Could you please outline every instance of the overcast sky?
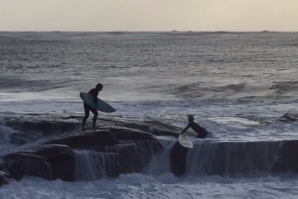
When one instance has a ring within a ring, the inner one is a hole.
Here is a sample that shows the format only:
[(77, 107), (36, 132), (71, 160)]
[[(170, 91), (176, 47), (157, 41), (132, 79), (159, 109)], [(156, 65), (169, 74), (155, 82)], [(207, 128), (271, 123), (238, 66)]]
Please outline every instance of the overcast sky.
[(186, 31), (190, 30), (197, 31), (260, 31), (264, 30), (279, 31), (298, 31), (298, 0), (0, 0), (0, 31), (168, 31), (175, 30)]

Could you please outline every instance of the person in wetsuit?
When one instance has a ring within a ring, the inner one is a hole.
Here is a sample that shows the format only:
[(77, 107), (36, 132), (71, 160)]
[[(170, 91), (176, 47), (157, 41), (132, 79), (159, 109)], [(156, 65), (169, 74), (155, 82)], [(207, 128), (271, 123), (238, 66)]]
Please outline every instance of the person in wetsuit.
[[(95, 128), (96, 121), (97, 119), (98, 113), (97, 109), (93, 108), (85, 103), (84, 104), (85, 117), (83, 118), (82, 127), (83, 131), (84, 129), (84, 128), (86, 121), (89, 116), (89, 112), (90, 110), (93, 114), (94, 115), (93, 120), (93, 128)], [(88, 93), (89, 95), (90, 93), (93, 97), (95, 105), (97, 105), (97, 97), (99, 92), (103, 89), (103, 85), (100, 83), (98, 83), (95, 88), (91, 89)]]
[(182, 135), (187, 131), (189, 127), (193, 129), (193, 131), (197, 133), (197, 137), (200, 138), (204, 138), (208, 135), (208, 131), (203, 127), (202, 127), (198, 124), (194, 122), (194, 118), (193, 116), (189, 116), (188, 118), (188, 122), (189, 122), (187, 126), (181, 133)]

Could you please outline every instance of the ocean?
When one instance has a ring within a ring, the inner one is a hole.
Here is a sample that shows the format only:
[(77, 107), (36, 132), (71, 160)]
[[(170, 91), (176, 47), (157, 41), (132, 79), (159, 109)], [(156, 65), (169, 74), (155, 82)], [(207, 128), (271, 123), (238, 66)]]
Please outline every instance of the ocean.
[[(294, 172), (271, 172), (270, 167), (276, 163), (279, 148), (269, 144), (273, 142), (281, 143), (298, 140), (297, 122), (281, 122), (278, 118), (286, 113), (298, 113), (298, 33), (282, 32), (100, 32), (0, 32), (0, 159), (12, 152), (19, 151), (27, 147), (32, 147), (38, 140), (21, 146), (10, 143), (11, 137), (19, 129), (13, 129), (6, 124), (4, 118), (9, 114), (19, 115), (34, 114), (42, 117), (49, 114), (56, 118), (67, 115), (83, 115), (84, 111), (82, 101), (79, 96), (79, 92), (87, 92), (99, 82), (105, 86), (98, 96), (113, 106), (117, 111), (111, 114), (99, 112), (99, 118), (119, 118), (138, 121), (148, 119), (183, 128), (187, 125), (187, 114), (193, 114), (197, 122), (213, 133), (212, 137), (194, 140), (195, 147), (188, 151), (188, 166), (186, 174), (178, 177), (171, 173), (169, 162), (169, 154), (177, 138), (162, 136), (158, 138), (164, 147), (161, 157), (154, 156), (146, 168), (146, 172), (126, 174), (121, 175), (117, 178), (103, 178), (94, 180), (71, 182), (59, 180), (49, 181), (42, 178), (27, 176), (19, 182), (13, 181), (7, 185), (0, 187), (0, 198), (80, 198), (84, 199), (103, 198), (226, 198), (296, 198), (298, 191), (298, 175)], [(215, 166), (208, 164), (208, 158), (214, 157), (214, 147), (219, 143), (235, 143), (226, 148), (225, 154), (230, 161), (229, 165), (216, 165), (216, 167), (226, 167), (223, 175), (216, 174), (210, 175), (207, 169)], [(233, 145), (243, 143), (263, 143), (252, 148), (246, 147), (247, 158), (241, 160), (232, 155), (239, 149)], [(263, 154), (261, 163), (254, 163), (256, 153)], [(262, 165), (256, 170), (254, 164)], [(92, 114), (87, 123), (91, 123)]]

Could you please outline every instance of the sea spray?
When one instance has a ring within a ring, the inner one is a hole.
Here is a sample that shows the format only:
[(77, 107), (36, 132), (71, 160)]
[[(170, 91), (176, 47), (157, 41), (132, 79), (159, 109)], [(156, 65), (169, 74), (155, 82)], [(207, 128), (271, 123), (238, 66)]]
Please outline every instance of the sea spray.
[(153, 156), (146, 168), (144, 169), (144, 173), (148, 175), (152, 175), (157, 176), (162, 175), (168, 173), (170, 173), (170, 152), (172, 148), (176, 141), (176, 139), (171, 137), (160, 137), (162, 136), (158, 137), (159, 141), (163, 146), (163, 151), (154, 155)]
[(2, 117), (1, 119), (0, 117), (0, 145), (6, 144), (10, 144), (11, 140), (12, 134), (18, 132), (14, 130), (9, 127), (5, 126), (5, 122)]

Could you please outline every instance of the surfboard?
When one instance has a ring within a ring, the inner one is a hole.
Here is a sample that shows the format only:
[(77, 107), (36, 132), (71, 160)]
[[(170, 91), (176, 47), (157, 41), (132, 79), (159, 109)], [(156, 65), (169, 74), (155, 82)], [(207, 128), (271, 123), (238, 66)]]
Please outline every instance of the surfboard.
[(111, 113), (116, 111), (113, 107), (104, 101), (98, 98), (97, 99), (97, 106), (95, 106), (93, 96), (89, 94), (84, 92), (80, 92), (80, 97), (85, 103), (94, 108), (102, 112)]
[(193, 144), (191, 140), (189, 139), (184, 135), (179, 135), (178, 140), (181, 145), (187, 148), (193, 148)]

